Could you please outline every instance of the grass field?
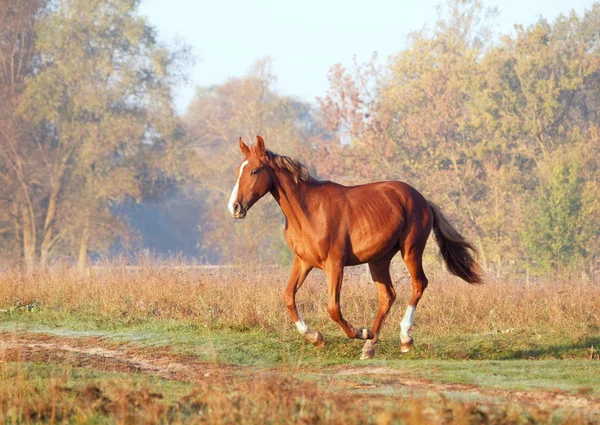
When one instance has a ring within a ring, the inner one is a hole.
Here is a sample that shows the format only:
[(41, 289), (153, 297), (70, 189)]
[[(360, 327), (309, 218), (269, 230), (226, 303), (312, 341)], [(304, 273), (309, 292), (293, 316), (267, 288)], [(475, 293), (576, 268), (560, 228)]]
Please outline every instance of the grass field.
[[(386, 322), (373, 361), (358, 361), (363, 343), (347, 339), (339, 327), (328, 318), (323, 274), (313, 273), (298, 294), (299, 309), (310, 326), (323, 332), (326, 343), (322, 350), (310, 345), (298, 334), (283, 303), (282, 292), (287, 278), (285, 269), (191, 269), (175, 263), (160, 265), (147, 263), (134, 270), (122, 262), (83, 271), (61, 266), (32, 274), (6, 270), (0, 279), (0, 423), (21, 423), (365, 423), (600, 423), (600, 283), (574, 280), (492, 281), (476, 288), (449, 277), (446, 273), (430, 273), (430, 285), (417, 312), (414, 331), (415, 349), (406, 355), (399, 352), (399, 325), (409, 294), (408, 278), (399, 267), (394, 276), (398, 298)], [(377, 307), (376, 293), (363, 267), (348, 272), (341, 297), (344, 315), (356, 326), (370, 326)]]

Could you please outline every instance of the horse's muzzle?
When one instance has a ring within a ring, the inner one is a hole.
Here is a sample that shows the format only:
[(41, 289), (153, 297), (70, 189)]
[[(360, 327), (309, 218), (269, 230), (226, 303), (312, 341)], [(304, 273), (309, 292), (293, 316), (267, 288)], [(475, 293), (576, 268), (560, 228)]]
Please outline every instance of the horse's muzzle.
[(235, 203), (233, 206), (233, 210), (232, 217), (236, 219), (241, 219), (245, 218), (247, 210), (247, 209), (243, 207), (240, 203)]

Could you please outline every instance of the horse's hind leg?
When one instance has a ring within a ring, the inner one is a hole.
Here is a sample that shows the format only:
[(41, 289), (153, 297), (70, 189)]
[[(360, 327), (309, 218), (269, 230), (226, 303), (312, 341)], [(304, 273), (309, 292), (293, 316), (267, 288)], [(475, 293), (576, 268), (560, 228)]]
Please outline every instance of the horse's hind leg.
[(405, 314), (401, 323), (401, 330), (400, 334), (401, 344), (401, 352), (408, 352), (415, 343), (409, 334), (413, 324), (415, 311), (418, 303), (422, 296), (424, 291), (428, 284), (428, 280), (423, 270), (422, 263), (422, 257), (426, 242), (426, 238), (424, 241), (417, 241), (420, 243), (413, 243), (405, 244), (405, 249), (402, 250), (403, 258), (406, 265), (411, 276), (411, 280), (412, 294)]
[(369, 359), (374, 357), (374, 345), (378, 340), (380, 331), (384, 321), (396, 297), (396, 294), (391, 280), (389, 268), (391, 259), (385, 259), (378, 261), (369, 263), (370, 272), (377, 289), (379, 302), (379, 309), (371, 329), (374, 335), (374, 339), (366, 341), (361, 354), (361, 359)]
[(305, 336), (305, 338), (318, 347), (322, 347), (324, 344), (323, 338), (321, 332), (310, 330), (308, 326), (298, 312), (295, 300), (296, 293), (303, 283), (312, 268), (304, 263), (299, 257), (295, 257), (287, 286), (284, 293), (284, 301), (299, 332)]

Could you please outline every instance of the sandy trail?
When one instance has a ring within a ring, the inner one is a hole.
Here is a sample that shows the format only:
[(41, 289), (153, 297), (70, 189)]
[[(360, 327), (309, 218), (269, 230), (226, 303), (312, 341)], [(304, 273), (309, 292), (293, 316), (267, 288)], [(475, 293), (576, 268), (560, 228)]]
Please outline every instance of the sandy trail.
[(97, 338), (73, 338), (43, 334), (0, 332), (0, 361), (23, 361), (64, 363), (74, 366), (106, 371), (127, 372), (138, 372), (158, 376), (164, 378), (185, 381), (195, 381), (219, 378), (229, 374), (233, 368), (231, 366), (202, 362), (174, 353), (167, 348), (136, 347), (123, 343), (116, 343)]

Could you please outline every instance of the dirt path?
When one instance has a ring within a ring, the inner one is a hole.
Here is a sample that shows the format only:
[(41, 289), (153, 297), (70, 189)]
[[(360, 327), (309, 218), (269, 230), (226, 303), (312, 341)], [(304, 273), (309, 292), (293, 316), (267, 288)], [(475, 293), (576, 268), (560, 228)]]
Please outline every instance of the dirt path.
[(197, 381), (209, 379), (217, 379), (230, 374), (233, 367), (211, 363), (200, 362), (190, 357), (183, 356), (172, 352), (168, 348), (136, 347), (123, 343), (116, 343), (97, 338), (73, 338), (35, 333), (18, 333), (0, 332), (0, 361), (25, 361), (63, 363), (78, 367), (84, 367), (97, 370), (121, 372), (136, 372), (159, 376), (164, 378), (185, 381)]
[(556, 390), (521, 391), (486, 388), (471, 384), (457, 384), (435, 383), (430, 381), (411, 378), (407, 372), (385, 367), (367, 367), (344, 369), (337, 372), (338, 376), (374, 375), (388, 380), (387, 384), (392, 383), (394, 387), (405, 387), (440, 393), (463, 393), (492, 398), (497, 398), (512, 402), (545, 408), (558, 408), (562, 407), (571, 409), (597, 412), (600, 419), (600, 399), (591, 397), (586, 394), (571, 394), (564, 391)]
[[(129, 344), (112, 342), (97, 338), (74, 338), (34, 333), (20, 333), (0, 332), (0, 361), (25, 361), (58, 363), (104, 371), (135, 372), (158, 376), (163, 378), (184, 381), (218, 383), (234, 374), (241, 379), (252, 377), (261, 371), (248, 367), (237, 367), (212, 363), (200, 362), (192, 356), (186, 356), (174, 353), (167, 347), (133, 347)], [(336, 392), (363, 392), (377, 389), (382, 387), (393, 388), (396, 392), (427, 393), (433, 392), (438, 394), (461, 393), (471, 395), (475, 397), (495, 399), (499, 403), (510, 402), (548, 409), (566, 408), (582, 412), (587, 412), (600, 419), (600, 399), (592, 397), (587, 394), (572, 394), (561, 391), (517, 391), (485, 388), (474, 385), (460, 384), (445, 384), (412, 378), (409, 372), (385, 367), (375, 367), (367, 365), (355, 367), (331, 367), (325, 372), (321, 369), (310, 370), (311, 374), (323, 375), (323, 381), (330, 380), (330, 390)], [(272, 369), (262, 373), (277, 374), (290, 376), (290, 370)], [(370, 377), (370, 382), (366, 384), (362, 378), (366, 376)]]

